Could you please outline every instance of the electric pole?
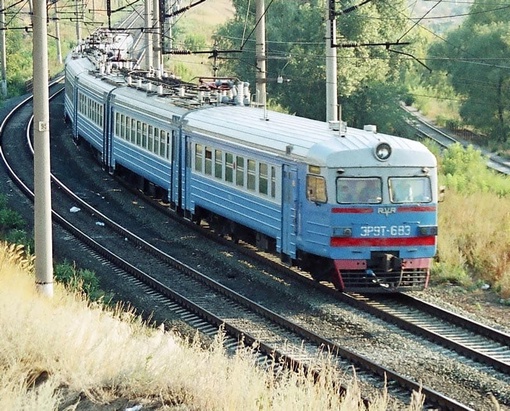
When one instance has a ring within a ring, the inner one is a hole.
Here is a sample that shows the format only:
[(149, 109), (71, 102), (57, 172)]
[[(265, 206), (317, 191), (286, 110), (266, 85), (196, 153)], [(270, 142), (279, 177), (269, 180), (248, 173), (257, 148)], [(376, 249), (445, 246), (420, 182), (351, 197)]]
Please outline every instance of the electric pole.
[(53, 297), (53, 272), (52, 249), (51, 193), (50, 172), (50, 143), (48, 75), (47, 36), (47, 15), (46, 0), (34, 0), (33, 23), (33, 80), (34, 88), (33, 92), (34, 112), (33, 130), (34, 142), (34, 187), (35, 255), (36, 288), (39, 292), (48, 297)]
[(265, 0), (257, 0), (256, 5), (256, 69), (257, 67), (256, 76), (256, 96), (258, 105), (265, 107), (266, 105), (266, 86), (267, 82), (266, 61), (265, 23)]
[(4, 98), (7, 96), (7, 89), (6, 66), (6, 36), (5, 13), (5, 4), (4, 0), (0, 0), (0, 28), (1, 32), (0, 37), (0, 42), (1, 64), (1, 93)]
[(326, 101), (327, 108), (326, 113), (326, 122), (335, 122), (339, 121), (339, 109), (337, 91), (337, 64), (336, 35), (335, 0), (329, 0), (329, 4), (326, 8), (326, 33), (325, 37), (326, 41)]

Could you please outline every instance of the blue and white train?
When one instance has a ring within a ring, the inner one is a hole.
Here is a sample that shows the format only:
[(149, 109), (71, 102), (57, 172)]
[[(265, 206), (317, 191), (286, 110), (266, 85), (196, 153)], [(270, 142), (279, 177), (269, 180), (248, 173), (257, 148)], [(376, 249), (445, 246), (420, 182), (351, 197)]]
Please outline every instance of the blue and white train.
[(132, 63), (113, 58), (107, 43), (114, 40), (104, 31), (79, 47), (66, 61), (65, 114), (71, 125), (74, 138), (86, 141), (96, 150), (104, 166), (112, 172), (130, 172), (152, 189), (159, 192), (172, 207), (186, 218), (198, 221), (207, 220), (216, 231), (233, 238), (251, 238), (261, 249), (274, 251), (285, 261), (308, 271), (316, 280), (333, 282), (339, 290), (369, 292), (420, 290), (428, 285), (431, 262), (436, 252), (438, 187), (436, 157), (419, 142), (378, 133), (372, 125), (361, 129), (346, 128), (342, 131), (326, 123), (249, 106), (247, 85), (230, 79), (205, 79), (193, 87), (166, 76), (159, 76), (131, 68)]

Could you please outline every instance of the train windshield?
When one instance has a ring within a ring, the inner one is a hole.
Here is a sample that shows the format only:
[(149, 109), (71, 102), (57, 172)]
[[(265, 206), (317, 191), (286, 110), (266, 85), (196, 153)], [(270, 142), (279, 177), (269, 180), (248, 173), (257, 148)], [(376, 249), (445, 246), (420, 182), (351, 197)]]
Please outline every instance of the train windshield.
[(345, 177), (339, 177), (336, 182), (337, 190), (337, 202), (341, 204), (364, 203), (377, 204), (382, 202), (382, 183), (380, 178), (376, 177), (351, 178)]
[(393, 177), (389, 179), (390, 197), (391, 202), (396, 203), (427, 203), (432, 201), (431, 183), (429, 177)]

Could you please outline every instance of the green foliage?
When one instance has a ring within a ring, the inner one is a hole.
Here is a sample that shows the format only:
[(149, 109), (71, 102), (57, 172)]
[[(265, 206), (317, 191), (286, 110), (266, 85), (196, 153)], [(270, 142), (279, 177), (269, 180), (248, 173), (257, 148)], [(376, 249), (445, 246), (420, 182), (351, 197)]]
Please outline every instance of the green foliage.
[(505, 60), (510, 53), (510, 12), (508, 7), (498, 6), (492, 2), (485, 0), (476, 0), (473, 4), (470, 15), (460, 27), (448, 34), (445, 41), (435, 42), (429, 50), (430, 64), (435, 69), (448, 74), (448, 78), (457, 93), (463, 97), (459, 112), (465, 122), (473, 126), (492, 140), (502, 143), (508, 141), (510, 134), (510, 72), (507, 67), (499, 62)]
[(344, 117), (350, 119), (349, 124), (355, 127), (361, 128), (365, 125), (370, 124), (376, 124), (378, 131), (390, 134), (402, 134), (402, 130), (396, 129), (402, 116), (399, 103), (401, 97), (405, 92), (402, 86), (390, 82), (384, 83), (374, 81), (359, 89), (348, 99), (346, 104), (342, 106), (342, 112)]
[(25, 227), (25, 222), (21, 215), (16, 211), (9, 208), (8, 209), (6, 197), (2, 195), (0, 198), (0, 231), (5, 232), (11, 230), (21, 229)]
[(454, 144), (444, 151), (440, 164), (443, 182), (449, 189), (453, 189), (459, 193), (470, 194), (478, 192), (490, 192), (502, 197), (510, 196), (510, 179), (496, 174), (487, 167), (487, 158), (482, 153), (471, 145), (465, 148), (458, 144)]
[(465, 269), (463, 265), (455, 264), (449, 264), (448, 262), (436, 261), (433, 265), (431, 272), (432, 272), (431, 277), (435, 285), (436, 284), (449, 284), (458, 285), (464, 287), (470, 287), (473, 281), (468, 273)]
[(189, 50), (196, 51), (204, 50), (206, 47), (206, 39), (204, 35), (198, 34), (191, 34), (187, 35), (184, 41), (184, 45), (185, 49)]
[(56, 280), (75, 292), (82, 292), (87, 295), (90, 300), (94, 301), (104, 297), (104, 295), (99, 288), (99, 281), (95, 273), (89, 270), (78, 269), (75, 264), (72, 264), (68, 262), (61, 263), (63, 264), (58, 264), (55, 268), (54, 276)]
[[(268, 96), (279, 105), (300, 116), (323, 120), (326, 116), (325, 48), (324, 1), (304, 1), (272, 2), (266, 13), (266, 34), (268, 54), (267, 76), (269, 80), (267, 86)], [(393, 102), (403, 88), (393, 86), (401, 80), (401, 71), (409, 64), (397, 54), (388, 52), (384, 47), (360, 47), (337, 48), (338, 58), (338, 90), (340, 103), (347, 108), (346, 115), (342, 117), (350, 124), (361, 122), (373, 124), (382, 121), (378, 126), (382, 130), (397, 129), (392, 123), (400, 119), (393, 117), (394, 109), (386, 119), (379, 116), (375, 107), (376, 102)], [(400, 0), (395, 2), (377, 2), (367, 3), (352, 12), (339, 16), (337, 25), (339, 34), (337, 43), (366, 43), (396, 40), (396, 32), (403, 33), (407, 20), (401, 11), (406, 2)], [(238, 58), (230, 58), (221, 66), (222, 74), (234, 75), (255, 85), (256, 74), (255, 41), (252, 29), (255, 25), (255, 2), (235, 0), (236, 17), (218, 30), (216, 37), (221, 49), (243, 49), (243, 54)], [(354, 107), (362, 107), (362, 100), (368, 96), (372, 105), (356, 118), (348, 116), (354, 113)], [(290, 81), (279, 84), (274, 81), (278, 76)]]

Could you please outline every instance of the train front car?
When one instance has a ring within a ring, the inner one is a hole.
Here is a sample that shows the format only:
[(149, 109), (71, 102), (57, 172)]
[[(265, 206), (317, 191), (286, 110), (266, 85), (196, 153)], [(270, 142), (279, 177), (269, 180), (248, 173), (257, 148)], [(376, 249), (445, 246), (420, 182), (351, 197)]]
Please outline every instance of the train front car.
[(437, 220), (437, 168), (435, 156), (419, 142), (376, 133), (373, 126), (367, 130), (347, 129), (346, 135), (319, 142), (311, 147), (301, 173), (304, 177), (306, 187), (300, 198), (302, 222), (300, 230), (298, 260), (317, 280), (330, 280), (339, 290), (357, 292), (387, 292), (424, 289), (428, 284), (431, 262), (436, 252)]

